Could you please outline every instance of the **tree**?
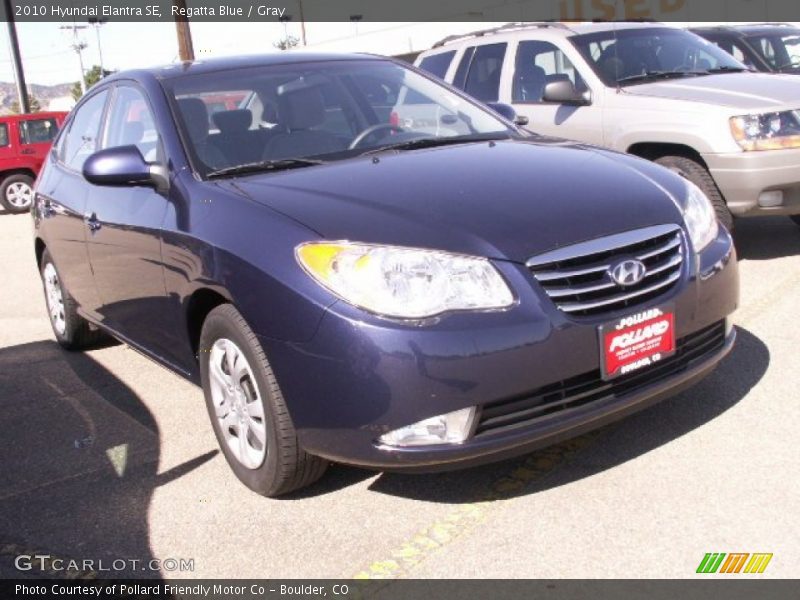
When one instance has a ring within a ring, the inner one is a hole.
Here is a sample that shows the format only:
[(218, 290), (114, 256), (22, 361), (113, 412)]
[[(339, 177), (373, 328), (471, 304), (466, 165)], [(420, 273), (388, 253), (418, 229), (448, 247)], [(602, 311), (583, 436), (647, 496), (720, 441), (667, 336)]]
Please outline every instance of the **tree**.
[[(93, 85), (99, 81), (104, 77), (111, 75), (114, 71), (105, 70), (103, 71), (99, 65), (94, 65), (85, 74), (86, 85), (87, 91)], [(72, 98), (77, 101), (83, 94), (80, 81), (73, 83), (71, 91)]]
[[(40, 112), (42, 108), (40, 103), (38, 99), (33, 96), (34, 95), (28, 94), (28, 99), (30, 110), (30, 112)], [(18, 100), (14, 100), (10, 105), (10, 109), (12, 113), (18, 114), (21, 112)]]
[(299, 38), (289, 35), (284, 38), (273, 44), (274, 47), (282, 51), (291, 49), (299, 45)]

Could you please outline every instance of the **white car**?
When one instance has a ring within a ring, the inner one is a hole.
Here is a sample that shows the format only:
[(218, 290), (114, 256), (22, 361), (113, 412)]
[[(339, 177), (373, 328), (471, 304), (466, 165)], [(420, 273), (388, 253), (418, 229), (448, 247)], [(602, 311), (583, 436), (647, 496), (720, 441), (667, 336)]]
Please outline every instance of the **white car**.
[(710, 42), (684, 30), (659, 24), (609, 22), (586, 24), (539, 23), (515, 24), (444, 39), (418, 57), (415, 64), (487, 103), (509, 103), (519, 115), (526, 117), (535, 132), (606, 146), (653, 160), (679, 173), (701, 187), (715, 205), (719, 219), (731, 228), (734, 216), (773, 214), (788, 215), (800, 224), (800, 77), (755, 73)]

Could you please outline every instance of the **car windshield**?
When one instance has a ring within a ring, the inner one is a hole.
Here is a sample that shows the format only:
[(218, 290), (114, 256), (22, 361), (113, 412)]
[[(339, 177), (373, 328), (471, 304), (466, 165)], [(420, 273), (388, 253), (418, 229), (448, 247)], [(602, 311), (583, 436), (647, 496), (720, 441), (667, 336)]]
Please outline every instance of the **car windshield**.
[(800, 70), (800, 30), (791, 29), (777, 34), (761, 35), (754, 35), (747, 38), (750, 44), (775, 71), (795, 71)]
[(690, 32), (672, 28), (644, 27), (627, 29), (609, 30), (597, 33), (575, 36), (570, 39), (605, 84), (612, 87), (638, 84), (665, 78), (695, 77), (715, 73), (746, 71), (747, 67), (710, 42)]
[(186, 75), (167, 80), (164, 85), (174, 98), (184, 139), (198, 171), (206, 177), (228, 176), (250, 172), (306, 167), (380, 150), (407, 151), (429, 146), (507, 137), (518, 133), (493, 114), (432, 80), (396, 63), (385, 60), (363, 59), (275, 65)]

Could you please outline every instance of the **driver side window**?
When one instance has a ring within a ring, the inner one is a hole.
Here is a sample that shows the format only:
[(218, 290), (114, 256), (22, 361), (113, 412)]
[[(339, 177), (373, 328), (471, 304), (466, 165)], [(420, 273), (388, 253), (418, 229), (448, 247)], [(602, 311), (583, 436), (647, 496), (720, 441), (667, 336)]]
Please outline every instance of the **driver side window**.
[(549, 83), (557, 81), (570, 81), (578, 92), (586, 91), (587, 87), (583, 79), (567, 56), (557, 47), (552, 43), (540, 41), (524, 41), (519, 43), (517, 51), (512, 91), (512, 103), (541, 103), (545, 86)]
[(146, 162), (151, 163), (156, 162), (158, 158), (159, 137), (149, 104), (138, 89), (130, 86), (120, 86), (116, 90), (108, 119), (108, 123), (103, 148), (109, 148), (130, 145), (136, 145)]

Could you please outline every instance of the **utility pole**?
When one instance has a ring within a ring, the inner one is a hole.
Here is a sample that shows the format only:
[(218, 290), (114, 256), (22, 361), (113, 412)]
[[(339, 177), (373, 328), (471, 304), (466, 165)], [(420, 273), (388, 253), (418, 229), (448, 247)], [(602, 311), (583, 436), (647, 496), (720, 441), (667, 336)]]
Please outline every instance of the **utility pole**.
[(81, 30), (86, 29), (87, 26), (74, 24), (62, 26), (59, 29), (66, 30), (72, 30), (73, 34), (73, 40), (72, 49), (78, 54), (81, 75), (80, 82), (82, 93), (85, 94), (87, 90), (87, 86), (84, 66), (82, 56), (82, 51), (87, 48), (87, 44), (78, 38), (78, 31)]
[(303, 46), (307, 45), (306, 31), (304, 13), (302, 0), (297, 0), (299, 10), (301, 29), (301, 38)]
[(190, 28), (188, 18), (182, 15), (186, 10), (186, 0), (173, 0), (173, 5), (179, 9), (178, 13), (175, 18), (176, 29), (178, 41), (179, 56), (181, 61), (193, 61), (195, 58)]
[(23, 70), (16, 28), (13, 17), (14, 15), (10, 0), (4, 0), (4, 7), (6, 14), (8, 33), (14, 71), (17, 87), (20, 111), (24, 114), (30, 112), (29, 96)]
[(100, 74), (101, 80), (105, 75), (105, 71), (103, 58), (101, 41), (100, 28), (107, 23), (107, 20), (102, 19), (98, 18), (89, 18), (88, 20), (90, 24), (92, 24), (96, 32), (96, 36), (97, 42), (99, 59), (100, 67)]

